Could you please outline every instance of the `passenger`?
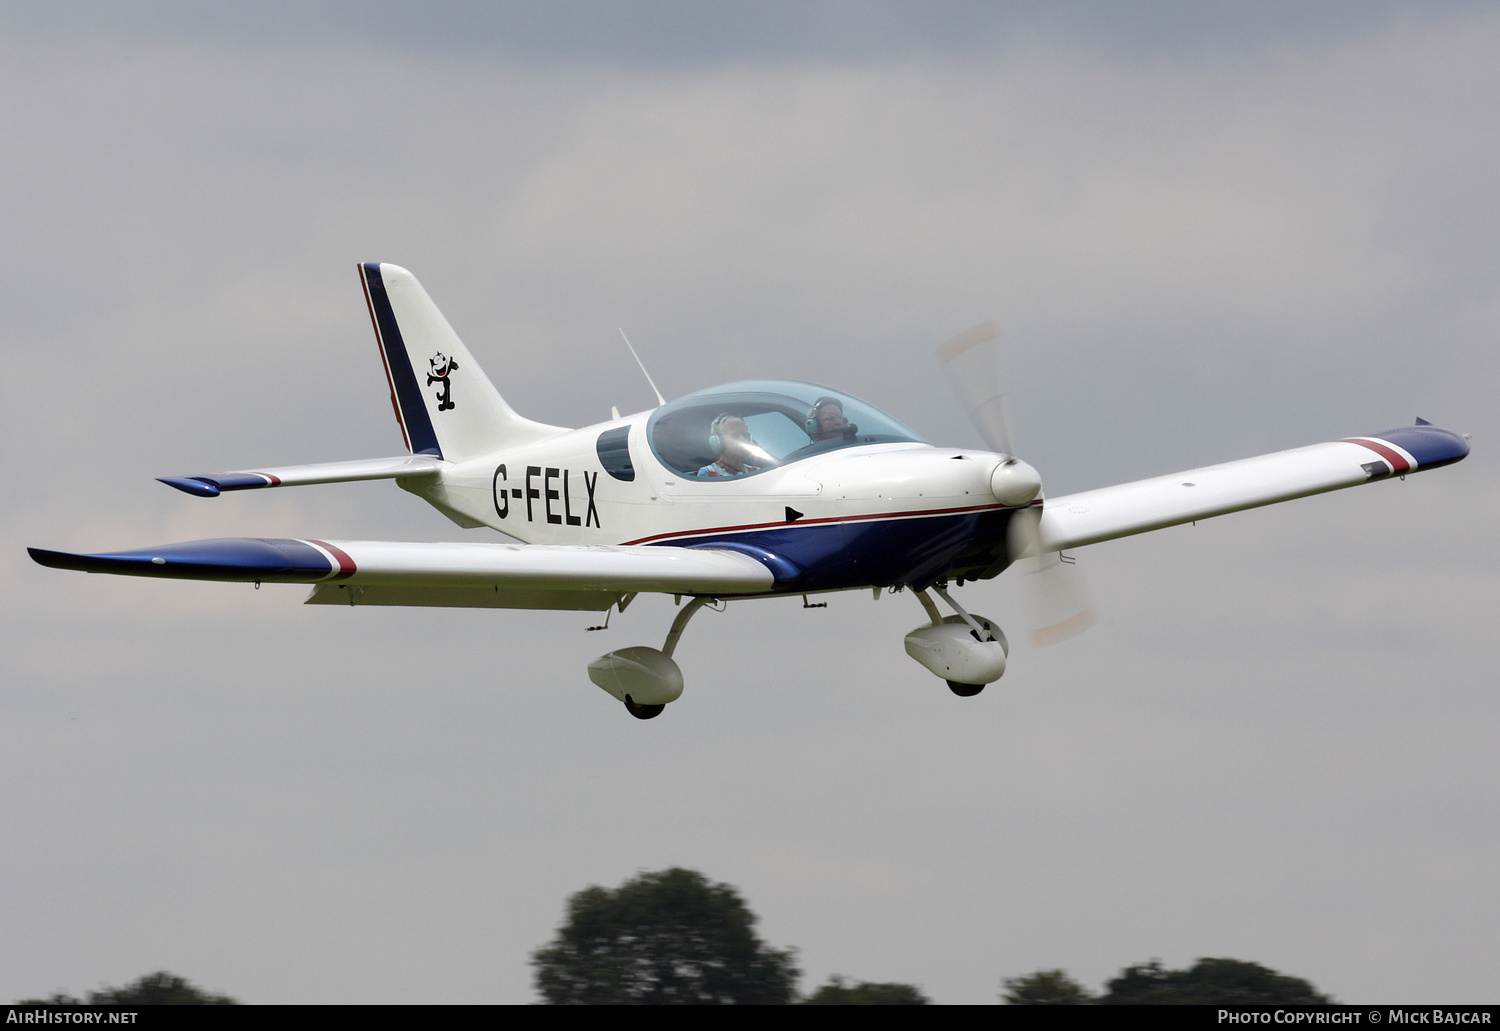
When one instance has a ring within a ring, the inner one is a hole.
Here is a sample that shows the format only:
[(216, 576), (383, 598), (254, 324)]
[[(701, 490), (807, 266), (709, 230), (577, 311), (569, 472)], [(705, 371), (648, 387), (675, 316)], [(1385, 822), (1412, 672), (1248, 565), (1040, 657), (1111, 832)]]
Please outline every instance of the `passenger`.
[(844, 414), (842, 402), (833, 397), (822, 397), (817, 400), (809, 411), (804, 426), (813, 443), (817, 443), (851, 437), (857, 432), (857, 427), (848, 421)]
[(752, 457), (758, 458), (766, 453), (752, 439), (748, 426), (742, 417), (725, 413), (714, 420), (709, 429), (709, 444), (718, 457), (715, 462), (699, 469), (697, 473), (698, 477), (717, 478), (732, 478), (760, 471), (761, 466), (749, 463)]

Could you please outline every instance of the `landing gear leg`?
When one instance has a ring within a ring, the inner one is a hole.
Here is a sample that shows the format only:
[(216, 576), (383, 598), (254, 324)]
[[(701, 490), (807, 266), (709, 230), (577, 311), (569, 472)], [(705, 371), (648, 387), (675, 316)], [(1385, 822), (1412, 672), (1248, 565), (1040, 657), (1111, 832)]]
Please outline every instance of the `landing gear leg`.
[(707, 596), (696, 596), (676, 616), (661, 650), (668, 658), (672, 655), (679, 640), (688, 622), (699, 609), (715, 600)]
[(984, 626), (949, 595), (944, 584), (937, 584), (933, 589), (964, 621), (969, 624), (977, 639), (981, 641), (991, 641), (995, 640), (990, 628)]
[(922, 605), (933, 625), (940, 625), (943, 620), (936, 606), (925, 590), (920, 590), (913, 588), (914, 595)]

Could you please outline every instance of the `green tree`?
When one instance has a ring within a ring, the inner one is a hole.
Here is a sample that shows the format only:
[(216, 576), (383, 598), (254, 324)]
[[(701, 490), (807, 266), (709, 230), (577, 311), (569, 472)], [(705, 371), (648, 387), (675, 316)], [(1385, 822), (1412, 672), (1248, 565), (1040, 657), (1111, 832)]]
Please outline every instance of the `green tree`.
[(755, 917), (731, 885), (712, 883), (695, 871), (675, 868), (638, 875), (614, 890), (592, 886), (570, 897), (567, 916), (552, 942), (532, 953), (536, 988), (546, 1002), (554, 1004), (784, 1004), (793, 1001), (798, 973), (791, 950), (775, 950), (762, 943), (754, 932)]
[(1003, 983), (1005, 991), (1002, 997), (1006, 1003), (1016, 1005), (1075, 1005), (1091, 1003), (1095, 1001), (1088, 991), (1061, 969), (1039, 971), (1022, 977), (1006, 979)]
[(930, 1004), (930, 1000), (917, 986), (900, 983), (875, 983), (860, 981), (850, 985), (845, 978), (835, 975), (824, 985), (803, 1001), (807, 1005), (917, 1005)]
[(103, 988), (89, 993), (85, 1001), (60, 992), (46, 999), (22, 1000), (15, 1005), (56, 1005), (135, 1006), (184, 1005), (234, 1005), (237, 1001), (227, 996), (205, 992), (181, 977), (165, 971), (159, 971), (144, 976), (124, 986)]
[(1202, 958), (1186, 970), (1166, 970), (1157, 960), (1124, 968), (1119, 977), (1107, 982), (1105, 994), (1097, 1000), (1103, 1004), (1239, 1004), (1320, 1005), (1332, 1002), (1331, 998), (1320, 993), (1306, 980), (1276, 972), (1256, 963), (1224, 958)]

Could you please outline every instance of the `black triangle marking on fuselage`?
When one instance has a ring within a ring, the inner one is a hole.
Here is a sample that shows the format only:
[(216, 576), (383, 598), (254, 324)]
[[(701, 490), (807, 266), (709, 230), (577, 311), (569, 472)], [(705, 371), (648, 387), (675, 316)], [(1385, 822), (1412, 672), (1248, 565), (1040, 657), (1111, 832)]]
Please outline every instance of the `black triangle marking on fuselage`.
[(785, 509), (785, 521), (789, 522), (793, 522), (803, 517), (804, 514), (788, 506)]

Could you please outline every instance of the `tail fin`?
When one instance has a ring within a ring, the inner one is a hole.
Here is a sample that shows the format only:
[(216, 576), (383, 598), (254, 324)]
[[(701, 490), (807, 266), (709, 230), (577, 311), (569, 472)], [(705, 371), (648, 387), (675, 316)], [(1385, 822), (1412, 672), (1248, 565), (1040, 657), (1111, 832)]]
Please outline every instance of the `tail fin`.
[(430, 454), (449, 461), (460, 461), (500, 448), (556, 436), (566, 430), (522, 418), (510, 408), (414, 276), (400, 266), (370, 262), (359, 266), (367, 300), (391, 390), (392, 403), (408, 449), (415, 454)]

